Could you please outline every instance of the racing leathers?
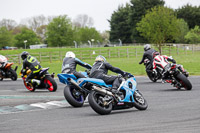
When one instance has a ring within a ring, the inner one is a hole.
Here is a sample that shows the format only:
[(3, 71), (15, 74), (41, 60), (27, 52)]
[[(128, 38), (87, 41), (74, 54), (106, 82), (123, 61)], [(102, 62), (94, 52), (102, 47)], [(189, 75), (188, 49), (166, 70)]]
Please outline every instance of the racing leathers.
[(144, 63), (144, 61), (146, 58), (149, 59), (150, 63), (147, 65), (146, 69), (147, 71), (152, 70), (153, 66), (152, 67), (153, 61), (153, 53), (157, 51), (153, 49), (148, 49), (150, 50), (145, 51), (143, 55), (142, 60), (138, 63), (140, 64)]
[(6, 74), (3, 69), (5, 66), (7, 62), (7, 58), (5, 56), (1, 55), (0, 56), (0, 76), (5, 76)]
[(86, 77), (82, 74), (76, 71), (76, 68), (77, 64), (78, 64), (90, 70), (92, 67), (92, 66), (84, 62), (83, 62), (77, 58), (67, 57), (66, 56), (63, 60), (62, 69), (62, 73), (70, 73), (74, 74), (77, 78), (84, 78)]
[(21, 73), (24, 75), (29, 68), (31, 71), (31, 73), (27, 76), (26, 81), (27, 82), (31, 82), (32, 79), (34, 79), (34, 77), (39, 75), (39, 71), (40, 72), (42, 68), (40, 64), (39, 63), (36, 58), (30, 55), (25, 59), (24, 59), (22, 68)]
[(166, 71), (168, 70), (165, 70), (166, 66), (170, 63), (167, 61), (173, 62), (171, 63), (176, 63), (176, 61), (171, 57), (169, 57), (165, 55), (158, 55), (154, 57), (153, 62), (153, 70), (156, 74), (158, 72), (162, 75), (162, 79), (165, 79), (166, 77)]
[(93, 65), (90, 73), (90, 78), (94, 78), (101, 79), (107, 84), (112, 84), (112, 89), (116, 89), (114, 90), (118, 89), (118, 88), (120, 85), (122, 81), (122, 79), (118, 76), (111, 75), (107, 75), (109, 69), (110, 70), (113, 72), (121, 74), (123, 76), (127, 73), (123, 71), (116, 67), (114, 67), (110, 64), (107, 62), (100, 61), (96, 61)]

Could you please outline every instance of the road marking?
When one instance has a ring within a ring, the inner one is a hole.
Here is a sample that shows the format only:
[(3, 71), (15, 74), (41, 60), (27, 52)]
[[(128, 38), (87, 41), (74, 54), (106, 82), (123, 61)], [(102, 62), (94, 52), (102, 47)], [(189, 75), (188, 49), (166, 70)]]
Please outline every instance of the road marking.
[(18, 95), (0, 95), (0, 99), (30, 99), (35, 98), (33, 99), (37, 98), (41, 99), (42, 98), (46, 99), (47, 98), (63, 98), (63, 96), (32, 96)]
[(57, 106), (62, 107), (66, 107), (66, 105), (68, 105), (67, 101), (53, 101), (45, 103), (48, 104)]
[(41, 109), (33, 106), (31, 106), (27, 104), (22, 104), (24, 105), (18, 105), (13, 108), (17, 108), (24, 111), (29, 110)]
[(66, 107), (70, 106), (67, 102), (66, 100), (61, 100), (63, 101), (53, 101), (42, 103), (41, 101), (41, 103), (25, 104), (14, 106), (1, 106), (0, 109), (0, 114), (5, 114), (16, 113), (20, 112), (29, 111), (41, 109), (50, 109), (55, 108)]
[(0, 113), (6, 113), (13, 112), (17, 112), (21, 110), (19, 109), (8, 106), (2, 106), (4, 107), (0, 107)]

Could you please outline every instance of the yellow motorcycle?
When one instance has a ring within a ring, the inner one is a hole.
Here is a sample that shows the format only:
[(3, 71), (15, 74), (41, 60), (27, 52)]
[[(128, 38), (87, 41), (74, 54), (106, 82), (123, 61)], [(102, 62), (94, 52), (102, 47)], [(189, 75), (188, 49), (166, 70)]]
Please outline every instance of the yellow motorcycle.
[(26, 80), (27, 76), (31, 73), (31, 70), (29, 69), (25, 72), (27, 73), (22, 76), (22, 73), (19, 74), (21, 75), (25, 86), (28, 90), (32, 92), (36, 90), (34, 89), (47, 89), (51, 92), (55, 92), (57, 89), (57, 84), (54, 79), (54, 72), (53, 74), (49, 74), (48, 71), (49, 68), (43, 68), (39, 73), (39, 75), (35, 77), (34, 78), (34, 79), (39, 81), (40, 83), (39, 85), (31, 83), (27, 83)]

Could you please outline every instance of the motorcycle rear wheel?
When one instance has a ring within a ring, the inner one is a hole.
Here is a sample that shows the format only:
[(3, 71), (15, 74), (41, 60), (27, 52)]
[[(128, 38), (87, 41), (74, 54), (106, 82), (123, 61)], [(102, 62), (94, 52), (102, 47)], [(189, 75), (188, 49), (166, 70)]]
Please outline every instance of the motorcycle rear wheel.
[(146, 110), (148, 106), (146, 99), (145, 99), (141, 93), (140, 93), (137, 89), (133, 95), (135, 103), (134, 101), (134, 104), (135, 108), (137, 108), (139, 110)]
[(11, 70), (7, 70), (10, 72), (10, 76), (11, 80), (16, 81), (17, 79), (17, 75), (16, 71), (12, 70), (14, 69), (9, 69)]
[(65, 86), (64, 90), (64, 94), (65, 98), (68, 102), (68, 103), (74, 107), (82, 107), (84, 103), (84, 96), (79, 92), (77, 90), (74, 86), (67, 86), (69, 85)]
[(47, 77), (44, 79), (44, 83), (47, 84), (48, 84), (48, 88), (47, 89), (51, 92), (55, 92), (57, 89), (57, 83), (55, 81), (52, 77)]
[(152, 82), (157, 82), (157, 79), (151, 75), (153, 74), (149, 72), (145, 72), (147, 73), (147, 75)]
[(182, 85), (186, 90), (191, 90), (192, 89), (192, 85), (190, 81), (188, 80), (186, 76), (181, 73), (180, 72), (177, 76), (176, 74), (176, 78)]
[(88, 100), (91, 107), (95, 112), (101, 115), (106, 115), (111, 113), (113, 105), (111, 104), (113, 103), (109, 103), (109, 105), (104, 106), (101, 100), (101, 98), (103, 98), (106, 96), (102, 94), (95, 91), (92, 91), (89, 95)]

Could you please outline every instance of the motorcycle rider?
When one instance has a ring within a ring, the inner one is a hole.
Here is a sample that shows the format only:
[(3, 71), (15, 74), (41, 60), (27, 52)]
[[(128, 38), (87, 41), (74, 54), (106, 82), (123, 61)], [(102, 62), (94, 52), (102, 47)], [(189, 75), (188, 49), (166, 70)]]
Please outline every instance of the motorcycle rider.
[(147, 71), (151, 71), (153, 67), (152, 63), (153, 65), (153, 53), (157, 51), (150, 47), (152, 46), (149, 44), (145, 44), (144, 47), (144, 53), (142, 59), (139, 63), (140, 64), (144, 63), (144, 61), (146, 58), (150, 60), (150, 62), (146, 68)]
[(7, 74), (2, 70), (4, 66), (7, 61), (7, 58), (5, 56), (1, 55), (0, 56), (0, 75), (5, 76)]
[[(156, 51), (156, 52), (153, 53), (153, 70), (155, 73), (156, 74), (157, 74), (156, 67), (157, 69), (157, 65), (164, 66), (165, 66), (168, 61), (172, 62), (172, 63), (176, 64), (176, 62), (171, 56), (169, 57), (166, 55), (160, 55), (160, 53)], [(177, 64), (179, 70), (187, 77), (188, 75), (188, 73), (184, 70), (182, 66)], [(162, 80), (164, 80), (166, 77), (166, 71), (163, 69), (162, 73), (161, 71), (162, 76)], [(160, 59), (164, 62), (159, 62), (159, 60)]]
[(63, 60), (62, 69), (62, 73), (70, 73), (74, 74), (77, 78), (84, 78), (86, 77), (82, 74), (76, 71), (76, 68), (77, 64), (82, 66), (90, 70), (92, 67), (92, 66), (87, 63), (83, 62), (79, 59), (75, 57), (75, 54), (71, 51), (67, 51), (69, 52), (66, 52), (65, 58)]
[(40, 84), (40, 80), (38, 80), (34, 79), (34, 77), (39, 75), (39, 71), (40, 72), (42, 68), (40, 64), (35, 57), (31, 56), (28, 52), (24, 51), (21, 53), (21, 57), (23, 61), (22, 71), (21, 69), (22, 76), (23, 76), (29, 68), (31, 71), (31, 73), (27, 76), (26, 81), (27, 83), (31, 83), (35, 85), (39, 85)]
[(90, 74), (90, 76), (88, 77), (93, 78), (101, 79), (107, 84), (112, 84), (112, 86), (111, 91), (115, 93), (120, 93), (117, 90), (119, 87), (122, 81), (122, 78), (118, 76), (111, 75), (107, 75), (109, 69), (110, 70), (113, 72), (121, 74), (123, 76), (124, 76), (129, 73), (127, 73), (123, 71), (116, 67), (114, 67), (110, 64), (107, 61), (106, 63), (106, 58), (104, 56), (100, 55), (98, 55), (95, 60), (95, 62), (92, 67)]

